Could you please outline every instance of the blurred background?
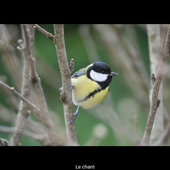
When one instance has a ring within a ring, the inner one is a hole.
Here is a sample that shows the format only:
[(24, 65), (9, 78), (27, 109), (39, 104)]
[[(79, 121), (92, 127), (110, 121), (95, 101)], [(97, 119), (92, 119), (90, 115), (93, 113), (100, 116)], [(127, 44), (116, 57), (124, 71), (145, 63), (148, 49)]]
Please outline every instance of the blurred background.
[[(149, 92), (151, 87), (150, 74), (150, 65), (146, 25), (105, 25), (96, 24), (92, 25), (80, 24), (66, 24), (64, 27), (65, 40), (68, 62), (73, 58), (75, 63), (74, 68), (74, 72), (96, 61), (102, 61), (108, 64), (114, 72), (118, 73), (119, 76), (114, 77), (110, 87), (110, 92), (106, 100), (96, 107), (88, 110), (80, 109), (78, 116), (75, 122), (78, 141), (79, 145), (87, 146), (91, 145), (96, 146), (113, 146), (140, 145), (145, 128), (149, 111)], [(40, 32), (35, 29), (34, 53), (36, 60), (36, 68), (41, 80), (49, 111), (57, 133), (61, 140), (67, 140), (66, 135), (63, 110), (63, 105), (60, 99), (60, 94), (59, 89), (61, 86), (61, 78), (54, 44)], [(22, 39), (22, 35), (20, 25), (1, 25), (0, 38), (0, 80), (15, 88), (17, 91), (21, 92), (22, 72), (23, 59), (22, 54), (17, 48), (18, 45), (17, 40)], [(0, 137), (10, 140), (15, 124), (16, 117), (19, 105), (19, 100), (8, 92), (0, 88)], [(36, 134), (44, 134), (44, 128), (41, 123), (34, 114), (30, 114), (21, 142), (21, 146), (42, 146), (41, 136)], [(52, 24), (40, 24), (40, 26), (52, 34), (54, 33)], [(167, 27), (161, 25), (161, 42), (164, 42)], [(167, 77), (166, 86), (169, 82), (169, 77)], [(74, 111), (77, 109), (74, 105)]]

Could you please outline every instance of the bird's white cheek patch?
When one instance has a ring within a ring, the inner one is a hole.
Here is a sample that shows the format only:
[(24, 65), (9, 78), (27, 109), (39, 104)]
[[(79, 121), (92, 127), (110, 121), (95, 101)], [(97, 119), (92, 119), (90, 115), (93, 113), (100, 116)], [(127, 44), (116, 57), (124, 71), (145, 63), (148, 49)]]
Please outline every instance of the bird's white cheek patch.
[(90, 77), (95, 81), (102, 82), (106, 80), (108, 76), (108, 74), (104, 74), (96, 72), (93, 70), (91, 70), (90, 73)]

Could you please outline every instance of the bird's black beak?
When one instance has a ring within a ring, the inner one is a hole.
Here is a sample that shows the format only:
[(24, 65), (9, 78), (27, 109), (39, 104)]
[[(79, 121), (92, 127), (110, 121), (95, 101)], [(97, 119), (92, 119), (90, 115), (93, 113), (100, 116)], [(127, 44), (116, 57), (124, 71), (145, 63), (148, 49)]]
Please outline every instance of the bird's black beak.
[(112, 72), (108, 75), (111, 76), (117, 76), (118, 74), (119, 73)]

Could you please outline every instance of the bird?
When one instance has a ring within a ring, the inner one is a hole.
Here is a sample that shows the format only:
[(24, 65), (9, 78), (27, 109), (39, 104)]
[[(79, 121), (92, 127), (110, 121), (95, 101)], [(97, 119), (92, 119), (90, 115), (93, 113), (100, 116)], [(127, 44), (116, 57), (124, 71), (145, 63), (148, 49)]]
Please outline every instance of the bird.
[(95, 107), (101, 103), (107, 97), (110, 87), (111, 86), (109, 86), (112, 81), (113, 76), (117, 76), (118, 74), (119, 73), (112, 72), (110, 67), (105, 63), (100, 61), (98, 61), (89, 65), (85, 68), (83, 68), (76, 72), (72, 75), (71, 80), (72, 85), (70, 89), (72, 90), (72, 98), (73, 104), (77, 106), (77, 109), (72, 120), (68, 122), (64, 122), (67, 124), (74, 122), (78, 114), (79, 110), (80, 106), (81, 107), (85, 109), (90, 109)]

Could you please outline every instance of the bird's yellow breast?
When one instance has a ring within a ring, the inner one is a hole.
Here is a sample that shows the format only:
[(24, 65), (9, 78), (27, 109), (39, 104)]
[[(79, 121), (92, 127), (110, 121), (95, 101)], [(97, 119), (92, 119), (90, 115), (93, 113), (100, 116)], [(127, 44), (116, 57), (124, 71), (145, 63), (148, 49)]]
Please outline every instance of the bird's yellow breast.
[(100, 87), (97, 82), (90, 80), (92, 79), (87, 78), (86, 74), (77, 78), (73, 78), (71, 79), (72, 83), (74, 86), (72, 93), (73, 103), (76, 105), (83, 107), (85, 109), (89, 109), (94, 107), (101, 103), (107, 96), (108, 95), (109, 87), (108, 87), (105, 89), (98, 92), (93, 96), (92, 96), (86, 100), (82, 100), (86, 97), (91, 93), (95, 91), (100, 89)]

